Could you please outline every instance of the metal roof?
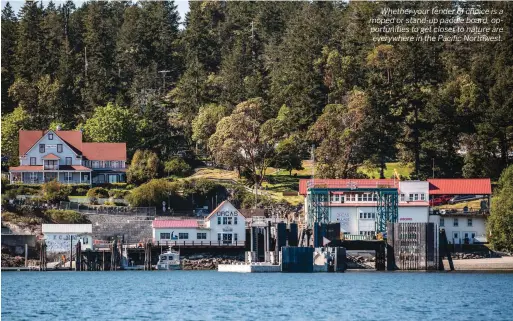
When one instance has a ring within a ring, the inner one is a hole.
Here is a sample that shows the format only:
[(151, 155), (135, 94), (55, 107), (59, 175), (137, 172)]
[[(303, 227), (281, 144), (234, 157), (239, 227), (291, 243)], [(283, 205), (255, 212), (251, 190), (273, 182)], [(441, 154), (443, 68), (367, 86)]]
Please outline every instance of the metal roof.
[(399, 184), (399, 180), (389, 179), (313, 179), (300, 179), (299, 186), (299, 194), (303, 195), (307, 194), (308, 185), (311, 184), (317, 188), (359, 188), (375, 188), (379, 187), (388, 188), (397, 188)]
[(428, 179), (429, 185), (429, 194), (432, 195), (490, 195), (492, 191), (491, 190), (491, 182), (489, 178), (481, 178), (477, 179)]
[(198, 221), (189, 219), (190, 220), (154, 220), (152, 223), (153, 228), (198, 228)]
[(92, 232), (92, 224), (42, 224), (42, 232), (43, 234), (48, 233), (61, 233), (65, 234), (80, 233), (86, 233), (91, 234)]

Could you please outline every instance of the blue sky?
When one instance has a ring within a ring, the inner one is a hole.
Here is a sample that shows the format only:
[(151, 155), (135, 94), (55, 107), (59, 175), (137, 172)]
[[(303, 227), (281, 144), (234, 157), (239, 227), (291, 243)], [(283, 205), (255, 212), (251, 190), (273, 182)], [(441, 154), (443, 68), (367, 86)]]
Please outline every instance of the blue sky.
[[(175, 3), (177, 6), (178, 11), (181, 17), (181, 22), (183, 22), (185, 17), (185, 15), (189, 10), (188, 0), (175, 0)], [(17, 0), (13, 1), (1, 0), (1, 6), (2, 10), (4, 8), (6, 3), (9, 2), (13, 8), (16, 13), (17, 13), (25, 1), (23, 0)], [(85, 0), (74, 0), (74, 2), (78, 8), (81, 4), (85, 2)], [(54, 0), (53, 2), (57, 4), (64, 2), (66, 2), (62, 0)], [(49, 1), (50, 0), (43, 0), (43, 4), (46, 5)]]

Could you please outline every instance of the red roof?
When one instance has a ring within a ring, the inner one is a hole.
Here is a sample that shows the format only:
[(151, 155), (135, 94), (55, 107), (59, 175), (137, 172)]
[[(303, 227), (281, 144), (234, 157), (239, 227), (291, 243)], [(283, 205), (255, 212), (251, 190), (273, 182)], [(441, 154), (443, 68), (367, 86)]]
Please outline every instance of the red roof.
[(80, 130), (72, 131), (64, 131), (60, 130), (58, 131), (54, 131), (56, 135), (60, 137), (62, 139), (69, 145), (75, 149), (75, 152), (80, 152), (82, 149), (82, 133)]
[[(75, 131), (52, 131), (70, 146), (77, 154), (82, 154), (87, 160), (105, 160), (122, 161), (126, 160), (126, 143), (82, 143), (82, 132), (77, 130)], [(26, 154), (38, 141), (42, 137), (47, 133), (47, 131), (35, 130), (19, 130), (19, 155), (21, 156)]]
[(24, 166), (11, 167), (10, 166), (9, 171), (41, 171), (43, 170), (43, 166), (41, 165), (32, 166), (26, 165), (22, 165)]
[(25, 155), (32, 146), (44, 135), (44, 131), (38, 130), (19, 130), (19, 156)]
[[(377, 206), (377, 202), (366, 202), (368, 203), (360, 202), (361, 203), (355, 202), (346, 202), (344, 203), (330, 203), (326, 204), (326, 206), (331, 207), (375, 207)], [(426, 207), (430, 204), (426, 201), (414, 201), (412, 202), (399, 202), (398, 205), (400, 207)]]
[(51, 153), (49, 154), (48, 154), (42, 157), (44, 159), (57, 160), (61, 158), (56, 155), (52, 153)]
[[(32, 166), (26, 165), (22, 165), (24, 166), (11, 167), (10, 166), (9, 171), (43, 171), (43, 166), (41, 165)], [(91, 169), (84, 166), (78, 165), (60, 165), (58, 170), (65, 171), (92, 171)]]
[(123, 161), (126, 160), (126, 143), (82, 143), (82, 150), (83, 156), (90, 160), (112, 160), (114, 161), (119, 160)]
[(154, 220), (152, 223), (153, 228), (198, 228), (198, 221), (196, 220)]
[(443, 195), (445, 194), (450, 195), (491, 195), (491, 182), (489, 178), (484, 178), (482, 179), (428, 179), (429, 185), (429, 195)]
[[(352, 185), (358, 188), (383, 187), (387, 187), (391, 188), (398, 187), (399, 181), (392, 179), (315, 179), (314, 182), (315, 186), (321, 186), (329, 188), (347, 188)], [(299, 186), (299, 194), (303, 195), (307, 195), (307, 185), (309, 181), (313, 181), (310, 179), (300, 179)]]

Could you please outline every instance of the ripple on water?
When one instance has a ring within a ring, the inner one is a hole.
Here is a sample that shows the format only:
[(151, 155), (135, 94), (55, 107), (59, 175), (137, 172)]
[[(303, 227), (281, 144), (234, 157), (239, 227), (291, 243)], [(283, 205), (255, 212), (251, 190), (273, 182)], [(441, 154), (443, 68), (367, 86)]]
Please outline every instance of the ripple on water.
[(163, 320), (320, 320), (359, 320), (363, 319), (398, 320), (439, 319), (466, 320), (470, 317), (476, 319), (509, 320), (513, 312), (513, 305), (510, 299), (513, 286), (513, 274), (465, 273), (354, 273), (332, 274), (246, 274), (219, 273), (214, 271), (175, 271), (167, 273), (133, 271), (129, 272), (20, 272), (2, 273), (2, 317), (6, 320), (138, 320), (142, 319)]

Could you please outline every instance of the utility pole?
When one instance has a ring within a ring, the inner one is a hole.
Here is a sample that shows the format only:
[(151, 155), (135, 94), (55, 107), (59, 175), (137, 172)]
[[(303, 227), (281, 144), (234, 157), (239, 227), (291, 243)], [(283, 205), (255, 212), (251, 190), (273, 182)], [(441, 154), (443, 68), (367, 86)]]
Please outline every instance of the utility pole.
[(87, 84), (87, 72), (88, 68), (87, 53), (87, 47), (84, 48), (85, 53), (84, 58), (84, 67), (86, 79), (86, 86)]
[(163, 77), (163, 86), (162, 88), (164, 93), (165, 87), (165, 78), (167, 73), (171, 71), (167, 70), (162, 70), (158, 72), (161, 73), (162, 73)]
[(435, 176), (435, 165), (434, 161), (435, 161), (433, 157), (432, 159), (432, 178), (436, 177)]

